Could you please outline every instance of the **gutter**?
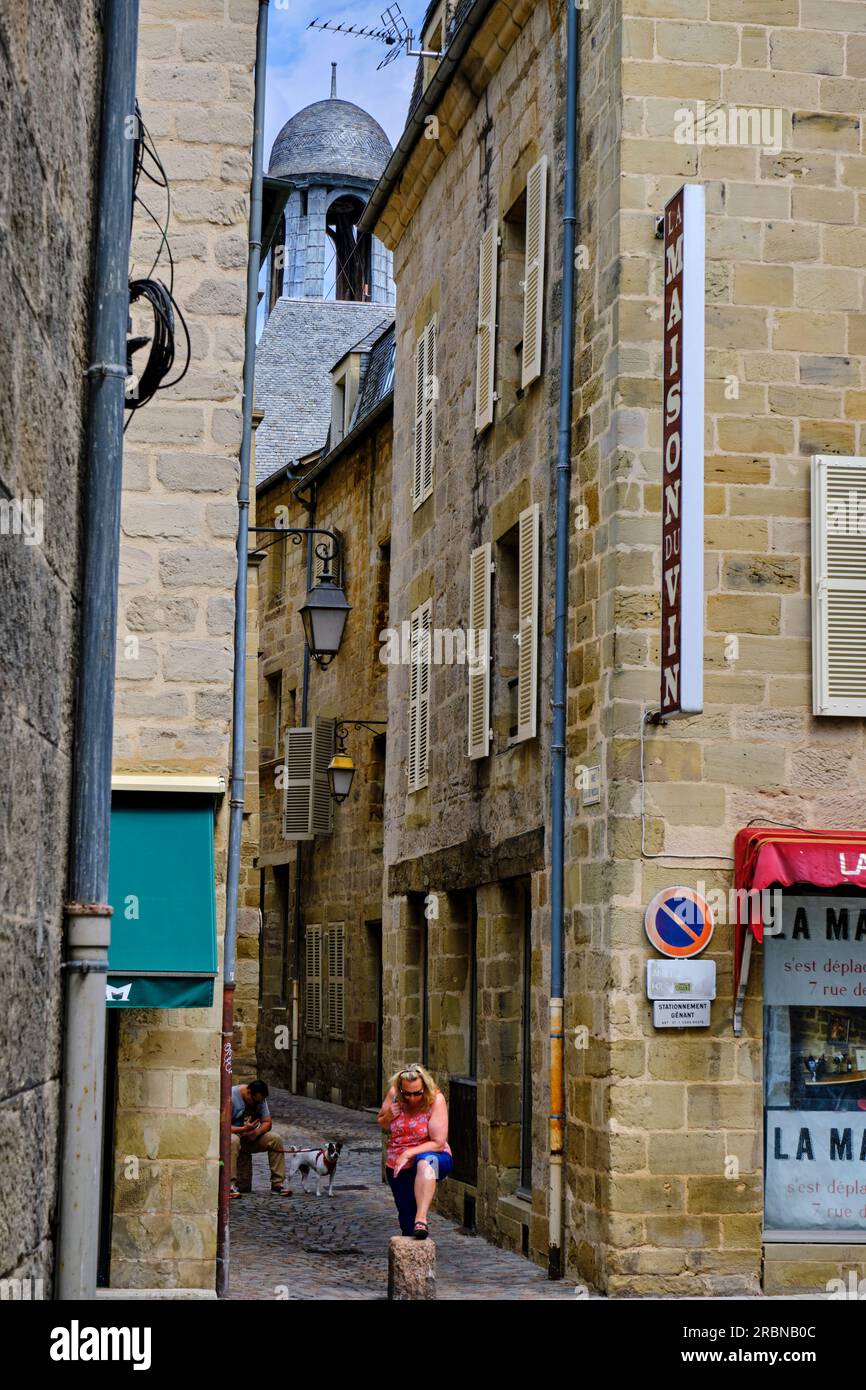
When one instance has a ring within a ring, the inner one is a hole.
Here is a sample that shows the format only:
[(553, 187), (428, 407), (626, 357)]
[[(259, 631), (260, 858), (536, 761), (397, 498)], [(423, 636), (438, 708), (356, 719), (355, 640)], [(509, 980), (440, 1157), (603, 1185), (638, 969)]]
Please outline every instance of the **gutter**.
[(106, 1024), (105, 993), (111, 914), (108, 898), (113, 718), (129, 289), (129, 260), (133, 197), (133, 144), (127, 124), (134, 116), (139, 0), (104, 0), (103, 77), (93, 279), (88, 414), (82, 526), (83, 556), (79, 663), (73, 749), (74, 763), (69, 834), (69, 864), (63, 968), (65, 983), (61, 1107), (60, 1227), (57, 1248), (56, 1298), (65, 1301), (92, 1301), (96, 1286), (103, 1155), (103, 1101)]
[(369, 200), (358, 225), (359, 231), (373, 233), (415, 146), (426, 133), (425, 119), (438, 107), (472, 40), (488, 15), (495, 7), (499, 0), (478, 0), (456, 30), (432, 79), (424, 91), (418, 104), (410, 114), (405, 128), (395, 149)]
[(576, 4), (567, 5), (566, 114), (562, 264), (562, 306), (558, 438), (556, 472), (556, 530), (555, 607), (553, 641), (553, 722), (551, 748), (551, 842), (550, 925), (551, 947), (549, 1015), (550, 1044), (549, 1081), (549, 1182), (548, 1205), (549, 1235), (548, 1277), (557, 1280), (564, 1274), (563, 1246), (564, 1080), (564, 886), (568, 577), (574, 341), (578, 91), (579, 69), (579, 11)]
[(235, 593), (232, 742), (223, 975), (222, 1047), (220, 1061), (220, 1156), (216, 1286), (218, 1297), (227, 1297), (229, 1272), (229, 1226), (231, 1142), (231, 1099), (234, 1019), (233, 1015), (245, 781), (245, 741), (250, 482), (251, 451), (253, 430), (258, 282), (261, 264), (264, 122), (268, 20), (268, 0), (259, 0), (256, 48), (254, 118), (246, 300), (242, 427), (238, 504), (237, 571)]

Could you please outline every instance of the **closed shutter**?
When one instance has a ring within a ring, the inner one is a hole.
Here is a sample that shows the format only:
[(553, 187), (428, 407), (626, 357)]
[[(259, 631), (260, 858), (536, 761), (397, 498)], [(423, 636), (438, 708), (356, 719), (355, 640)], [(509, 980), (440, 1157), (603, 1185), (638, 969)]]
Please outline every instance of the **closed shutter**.
[(345, 1031), (345, 932), (343, 923), (332, 927), (328, 933), (328, 1033), (331, 1038), (344, 1038)]
[(313, 740), (311, 765), (310, 830), (316, 835), (330, 835), (333, 831), (333, 803), (327, 777), (328, 767), (334, 755), (335, 743), (335, 720), (315, 716), (313, 727)]
[(495, 396), (495, 362), (498, 254), (498, 227), (494, 224), (483, 235), (480, 242), (479, 265), (478, 330), (476, 388), (476, 431), (482, 431), (493, 422)]
[(429, 721), (429, 687), (432, 603), (428, 601), (412, 613), (410, 621), (410, 678), (409, 711), (408, 785), (410, 793), (426, 786), (428, 777)]
[(539, 580), (539, 504), (533, 504), (519, 515), (518, 588), (519, 640), (517, 701), (518, 711), (518, 728), (516, 742), (535, 737), (537, 732), (538, 678), (538, 636), (540, 591)]
[(437, 322), (435, 317), (428, 322), (416, 345), (415, 401), (415, 419), (413, 451), (412, 501), (414, 510), (432, 493), (435, 447), (436, 410), (438, 396), (437, 357)]
[(305, 931), (306, 968), (305, 995), (305, 1033), (315, 1035), (322, 1034), (322, 929), (320, 925), (308, 924)]
[(815, 715), (866, 716), (866, 460), (839, 456), (818, 456), (813, 460), (812, 491), (813, 647), (813, 711)]
[(415, 395), (413, 453), (412, 492), (413, 509), (418, 507), (423, 499), (424, 428), (425, 414), (426, 333), (426, 329), (417, 340), (415, 366)]
[(322, 577), (325, 567), (325, 561), (316, 552), (319, 546), (326, 546), (329, 556), (330, 577), (338, 584), (342, 584), (342, 567), (341, 562), (344, 551), (342, 540), (342, 533), (336, 527), (329, 527), (338, 538), (337, 545), (327, 537), (319, 535), (311, 538), (313, 543), (312, 568), (312, 588), (316, 585)]
[(542, 157), (530, 170), (527, 179), (526, 202), (526, 259), (524, 285), (524, 317), (521, 386), (525, 388), (541, 374), (544, 302), (544, 271), (547, 188), (547, 157)]
[(469, 571), (470, 592), (469, 597), (469, 632), (467, 644), (468, 652), (476, 659), (469, 662), (468, 689), (468, 753), (470, 758), (479, 758), (488, 756), (490, 741), (490, 689), (491, 597), (491, 544), (486, 543), (471, 552)]
[(285, 762), (282, 769), (283, 783), (283, 837), (288, 840), (305, 841), (313, 838), (310, 823), (310, 807), (312, 787), (313, 728), (296, 728), (285, 731)]

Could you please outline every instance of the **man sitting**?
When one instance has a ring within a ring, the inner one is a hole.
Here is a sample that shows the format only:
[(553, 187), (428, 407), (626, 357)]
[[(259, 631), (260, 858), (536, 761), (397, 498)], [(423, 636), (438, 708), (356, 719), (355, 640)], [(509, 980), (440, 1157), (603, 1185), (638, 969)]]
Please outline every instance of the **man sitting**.
[(282, 1139), (274, 1133), (267, 1098), (269, 1091), (267, 1084), (259, 1079), (232, 1087), (231, 1176), (231, 1197), (238, 1197), (244, 1192), (252, 1191), (252, 1153), (267, 1152), (269, 1161), (272, 1193), (282, 1194), (285, 1176), (285, 1162)]

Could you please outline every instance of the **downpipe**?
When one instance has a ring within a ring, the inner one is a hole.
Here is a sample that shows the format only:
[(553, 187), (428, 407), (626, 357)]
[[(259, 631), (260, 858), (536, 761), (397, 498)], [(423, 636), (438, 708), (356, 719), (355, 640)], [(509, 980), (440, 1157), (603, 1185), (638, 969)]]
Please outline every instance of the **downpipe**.
[(268, 0), (259, 0), (255, 68), (254, 122), (246, 297), (242, 429), (238, 502), (237, 569), (235, 592), (235, 614), (231, 781), (226, 887), (226, 913), (223, 959), (223, 994), (220, 1078), (219, 1176), (216, 1291), (219, 1297), (227, 1296), (229, 1275), (229, 1225), (231, 1141), (231, 1095), (233, 1056), (234, 1003), (241, 854), (245, 792), (245, 740), (250, 476), (255, 376), (256, 328), (261, 251), (265, 86), (268, 24)]
[(558, 436), (556, 474), (556, 552), (551, 763), (551, 967), (549, 1014), (549, 1105), (548, 1278), (560, 1279), (564, 1272), (563, 1244), (564, 1228), (564, 1117), (565, 1113), (563, 1019), (564, 983), (564, 894), (568, 575), (570, 520), (571, 451), (574, 336), (577, 150), (579, 47), (579, 11), (576, 3), (567, 3), (566, 118), (563, 225), (562, 306)]
[(139, 0), (105, 0), (103, 23), (103, 77), (93, 280), (88, 412), (82, 525), (83, 567), (69, 842), (68, 900), (65, 904), (63, 1057), (62, 1062), (60, 1190), (55, 1296), (62, 1301), (89, 1301), (95, 1297), (103, 1156), (103, 1099), (106, 1020), (106, 984), (111, 912), (108, 899), (113, 717), (126, 365), (129, 259), (132, 214), (135, 89)]

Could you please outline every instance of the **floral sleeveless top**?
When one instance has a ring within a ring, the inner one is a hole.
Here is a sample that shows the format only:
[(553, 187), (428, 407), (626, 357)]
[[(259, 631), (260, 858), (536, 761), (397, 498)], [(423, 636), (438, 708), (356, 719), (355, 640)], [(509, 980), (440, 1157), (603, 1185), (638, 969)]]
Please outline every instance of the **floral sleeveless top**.
[[(408, 1115), (398, 1103), (398, 1113), (393, 1119), (388, 1135), (386, 1162), (387, 1168), (393, 1168), (401, 1154), (407, 1149), (430, 1141), (429, 1120), (433, 1107), (413, 1115)], [(450, 1146), (446, 1143), (444, 1152), (451, 1153)]]

